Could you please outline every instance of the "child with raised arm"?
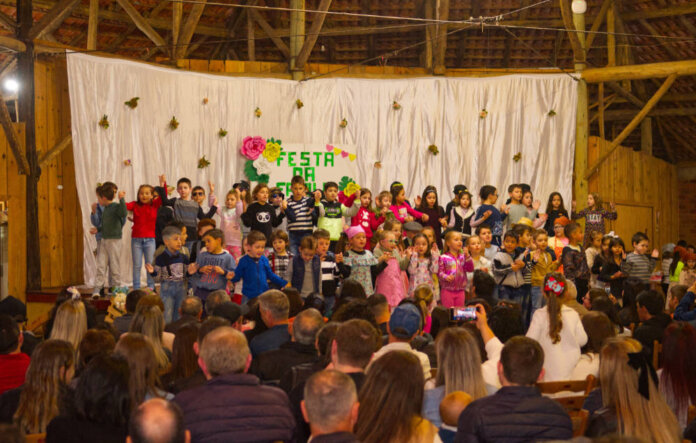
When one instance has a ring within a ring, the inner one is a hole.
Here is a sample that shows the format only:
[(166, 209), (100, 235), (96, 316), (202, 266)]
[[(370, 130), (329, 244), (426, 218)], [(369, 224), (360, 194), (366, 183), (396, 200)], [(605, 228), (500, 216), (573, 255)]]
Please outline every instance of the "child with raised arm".
[(622, 273), (627, 277), (632, 277), (637, 278), (647, 284), (650, 284), (650, 278), (655, 267), (660, 253), (657, 249), (653, 249), (652, 254), (648, 255), (650, 243), (647, 234), (638, 231), (632, 238), (633, 251), (627, 255), (625, 260), (622, 264), (621, 269)]
[[(155, 236), (155, 228), (157, 213), (162, 201), (159, 197), (154, 196), (154, 188), (149, 185), (141, 185), (138, 190), (138, 200), (126, 204), (127, 210), (133, 213), (133, 220), (131, 244), (133, 267), (133, 289), (139, 289), (141, 286), (141, 271), (144, 255), (145, 263), (152, 263), (154, 259), (154, 255), (156, 247)], [(149, 288), (154, 290), (154, 281), (148, 272), (147, 277), (147, 283)]]
[(317, 226), (328, 231), (330, 234), (331, 241), (330, 250), (336, 253), (336, 245), (344, 229), (344, 213), (349, 209), (338, 200), (338, 184), (334, 182), (326, 182), (324, 185), (324, 196), (323, 200), (320, 190), (314, 192), (315, 204), (318, 210), (318, 219)]
[(291, 180), (292, 197), (286, 201), (286, 205), (285, 214), (287, 218), (287, 229), (289, 236), (289, 251), (294, 255), (299, 254), (299, 245), (303, 238), (312, 234), (312, 230), (316, 220), (316, 215), (314, 202), (313, 198), (306, 195), (307, 188), (304, 180), (302, 176), (296, 175)]
[(485, 185), (480, 190), (480, 198), (482, 203), (476, 211), (473, 219), (470, 223), (472, 227), (477, 227), (485, 222), (491, 229), (492, 233), (491, 243), (500, 248), (503, 231), (503, 218), (499, 210), (494, 206), (498, 198), (498, 193), (495, 187), (489, 185)]
[(102, 237), (98, 250), (97, 259), (97, 273), (92, 296), (96, 298), (108, 282), (106, 275), (107, 267), (109, 271), (109, 280), (112, 280), (117, 287), (123, 286), (121, 275), (121, 267), (120, 263), (122, 230), (127, 212), (126, 204), (124, 199), (125, 191), (119, 191), (118, 196), (118, 202), (114, 201), (116, 190), (115, 185), (106, 184), (99, 187), (99, 203), (103, 208), (101, 226), (91, 228), (90, 233), (95, 234), (100, 233)]
[(474, 272), (474, 265), (473, 261), (469, 255), (467, 248), (463, 246), (462, 234), (455, 231), (449, 231), (444, 235), (443, 252), (439, 259), (438, 266), (438, 279), (440, 286), (440, 298), (443, 306), (447, 308), (460, 306), (464, 306), (465, 298), (465, 291), (467, 284), (467, 272)]
[(242, 257), (242, 240), (241, 217), (244, 210), (244, 202), (240, 195), (238, 190), (232, 189), (226, 194), (224, 206), (219, 204), (215, 192), (215, 187), (213, 183), (209, 181), (209, 187), (210, 191), (209, 198), (209, 207), (218, 207), (218, 214), (220, 217), (220, 229), (223, 232), (225, 241), (224, 247), (234, 258), (236, 262)]
[(609, 211), (603, 208), (603, 203), (598, 193), (592, 193), (588, 195), (587, 207), (576, 214), (576, 201), (572, 202), (571, 220), (585, 218), (585, 231), (583, 247), (588, 247), (591, 242), (593, 232), (599, 232), (603, 235), (606, 233), (605, 220), (617, 220), (617, 214), (614, 202), (611, 202)]
[(367, 239), (367, 245), (368, 249), (371, 249), (371, 241), (374, 233), (378, 228), (382, 224), (385, 222), (385, 216), (388, 209), (384, 207), (382, 207), (378, 214), (371, 206), (371, 191), (366, 188), (361, 188), (359, 192), (360, 192), (359, 202), (360, 206), (357, 212), (351, 219), (351, 226), (361, 226), (365, 232)]
[(391, 186), (392, 202), (393, 202), (389, 209), (397, 220), (403, 224), (410, 221), (420, 220), (425, 223), (429, 220), (429, 216), (413, 209), (406, 200), (405, 195), (405, 190), (403, 185), (399, 183), (396, 183)]

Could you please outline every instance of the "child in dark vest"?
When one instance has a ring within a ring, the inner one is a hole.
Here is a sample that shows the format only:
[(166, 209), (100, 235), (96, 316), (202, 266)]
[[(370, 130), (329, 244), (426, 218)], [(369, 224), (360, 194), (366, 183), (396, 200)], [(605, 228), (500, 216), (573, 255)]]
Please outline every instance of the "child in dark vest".
[(307, 235), (300, 241), (299, 250), (300, 253), (292, 258), (289, 267), (289, 273), (291, 286), (298, 290), (302, 298), (305, 299), (312, 294), (321, 294), (322, 285), (321, 282), (322, 277), (321, 272), (321, 259), (316, 253), (317, 245), (317, 241), (312, 235)]

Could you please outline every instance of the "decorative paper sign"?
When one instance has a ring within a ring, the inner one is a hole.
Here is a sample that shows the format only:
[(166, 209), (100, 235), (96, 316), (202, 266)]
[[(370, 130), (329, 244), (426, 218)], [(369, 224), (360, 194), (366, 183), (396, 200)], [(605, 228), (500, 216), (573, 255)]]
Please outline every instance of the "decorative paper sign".
[(354, 160), (355, 155), (348, 152), (355, 152), (355, 148), (351, 146), (320, 145), (307, 143), (308, 144), (283, 144), (281, 153), (275, 162), (270, 163), (269, 180), (269, 186), (276, 186), (282, 189), (286, 195), (291, 195), (290, 182), (293, 176), (298, 175), (303, 177), (309, 190), (323, 189), (324, 182), (332, 181), (337, 183), (344, 177), (356, 179), (357, 175), (357, 164)]

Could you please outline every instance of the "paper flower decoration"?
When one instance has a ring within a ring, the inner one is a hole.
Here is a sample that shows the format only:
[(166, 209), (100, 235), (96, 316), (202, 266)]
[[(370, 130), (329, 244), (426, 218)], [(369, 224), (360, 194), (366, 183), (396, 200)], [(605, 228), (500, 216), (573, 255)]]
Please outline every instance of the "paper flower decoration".
[(269, 177), (268, 175), (259, 175), (253, 164), (253, 160), (247, 160), (245, 163), (244, 171), (249, 181), (268, 183)]
[(295, 103), (297, 108), (297, 109), (301, 109), (304, 105), (302, 101), (299, 99), (297, 99)]
[(248, 136), (243, 139), (242, 145), (240, 151), (242, 155), (251, 160), (255, 160), (259, 157), (266, 147), (266, 141), (263, 137), (257, 136), (254, 137)]
[(110, 125), (109, 120), (108, 122), (108, 117), (107, 115), (103, 115), (99, 122), (99, 126), (103, 128), (104, 129), (108, 129)]
[(487, 117), (488, 113), (488, 112), (485, 108), (480, 111), (479, 116), (481, 119), (485, 119)]
[(256, 118), (260, 118), (262, 116), (262, 112), (259, 107), (257, 107), (254, 112), (254, 113), (256, 117)]
[(124, 104), (129, 107), (129, 108), (134, 109), (138, 106), (138, 103), (139, 97), (134, 97), (124, 103)]
[(262, 154), (262, 155), (268, 162), (272, 163), (276, 161), (280, 155), (282, 149), (281, 144), (281, 140), (275, 140), (273, 137), (267, 140), (265, 149)]
[(401, 105), (396, 101), (393, 101), (392, 108), (395, 110), (399, 110), (401, 109)]
[(178, 128), (179, 124), (179, 123), (175, 116), (173, 116), (169, 123), (169, 126), (171, 130), (175, 130)]
[(269, 175), (271, 171), (271, 163), (267, 159), (262, 156), (260, 156), (252, 163), (258, 175)]
[(547, 114), (548, 116), (552, 117), (558, 114), (554, 111), (556, 110), (551, 109)]
[(351, 178), (347, 176), (343, 176), (338, 184), (339, 191), (344, 191), (344, 194), (349, 184), (354, 183), (356, 182)]
[(207, 105), (209, 101), (210, 100), (206, 97), (207, 98), (203, 98), (202, 103), (205, 105)]
[(433, 155), (438, 155), (439, 153), (438, 147), (436, 145), (432, 144), (430, 146), (429, 144), (428, 151)]
[(132, 164), (131, 159), (128, 159), (124, 160), (123, 164), (125, 165), (123, 166), (131, 166)]
[(374, 163), (374, 167), (377, 169), (381, 169), (382, 165), (381, 161), (378, 161)]
[(221, 138), (225, 137), (228, 133), (229, 132), (223, 129), (221, 127), (218, 133), (219, 137)]
[(519, 152), (513, 156), (513, 161), (518, 162), (521, 160), (522, 154)]
[(198, 162), (198, 167), (199, 169), (203, 169), (209, 166), (210, 165), (210, 161), (207, 160), (205, 155), (199, 159)]
[(353, 182), (349, 183), (348, 184), (344, 190), (344, 195), (349, 196), (353, 195), (353, 194), (361, 189), (361, 188), (357, 183)]
[(348, 121), (344, 118), (343, 118), (339, 125), (342, 128), (346, 128), (348, 124)]

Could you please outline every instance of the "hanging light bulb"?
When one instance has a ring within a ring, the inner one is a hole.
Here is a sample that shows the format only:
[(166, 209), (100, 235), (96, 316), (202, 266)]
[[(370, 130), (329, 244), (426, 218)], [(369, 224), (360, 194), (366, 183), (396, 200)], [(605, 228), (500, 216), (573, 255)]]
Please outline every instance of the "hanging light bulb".
[(573, 0), (571, 4), (571, 8), (573, 13), (578, 14), (583, 14), (586, 12), (587, 8), (587, 4), (585, 0)]
[(8, 78), (4, 83), (4, 88), (8, 91), (13, 93), (17, 92), (19, 88), (19, 84), (16, 79), (12, 78)]

